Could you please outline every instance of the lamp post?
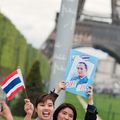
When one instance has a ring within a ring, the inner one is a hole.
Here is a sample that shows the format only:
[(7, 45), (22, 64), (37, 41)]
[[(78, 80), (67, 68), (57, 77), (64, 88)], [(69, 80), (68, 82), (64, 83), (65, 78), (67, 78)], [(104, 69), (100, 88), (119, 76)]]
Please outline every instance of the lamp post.
[[(72, 47), (72, 44), (74, 32), (76, 20), (77, 9), (78, 5), (78, 0), (62, 0), (61, 8), (58, 20), (57, 29), (55, 44), (53, 59), (52, 72), (51, 71), (50, 86), (50, 90), (52, 90), (58, 83), (60, 81), (64, 79), (65, 70), (67, 61), (67, 56), (68, 58), (69, 51)], [(64, 102), (65, 92), (61, 92), (61, 95), (60, 93), (59, 97), (56, 102), (56, 106), (57, 106), (63, 102)]]

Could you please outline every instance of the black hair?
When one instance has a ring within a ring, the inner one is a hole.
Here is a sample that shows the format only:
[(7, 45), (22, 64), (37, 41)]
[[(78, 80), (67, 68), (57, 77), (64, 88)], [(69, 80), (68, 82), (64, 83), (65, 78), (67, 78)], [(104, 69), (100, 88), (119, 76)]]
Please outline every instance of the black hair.
[(66, 108), (70, 108), (73, 112), (73, 120), (76, 120), (77, 116), (77, 112), (76, 109), (72, 104), (68, 103), (64, 103), (60, 105), (55, 111), (53, 115), (53, 120), (57, 120), (58, 115), (61, 110)]
[(88, 65), (84, 62), (79, 62), (78, 65), (80, 64), (84, 64), (86, 71), (88, 69), (87, 66)]
[(50, 99), (53, 103), (54, 106), (54, 100), (53, 96), (50, 96), (52, 95), (45, 93), (41, 93), (43, 94), (40, 94), (37, 98), (35, 102), (35, 108), (37, 108), (37, 106), (40, 102), (44, 102), (43, 103), (47, 100)]

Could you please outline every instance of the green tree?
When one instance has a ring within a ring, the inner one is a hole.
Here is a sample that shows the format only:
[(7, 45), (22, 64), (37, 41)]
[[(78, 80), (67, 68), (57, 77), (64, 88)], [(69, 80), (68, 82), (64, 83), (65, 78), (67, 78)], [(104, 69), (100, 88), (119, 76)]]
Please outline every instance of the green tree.
[(43, 92), (43, 84), (41, 79), (40, 68), (40, 62), (39, 61), (35, 61), (31, 69), (29, 74), (28, 75), (26, 79), (26, 87), (28, 95), (29, 99), (30, 97), (31, 102), (33, 102), (33, 104), (36, 98), (40, 93), (41, 92)]

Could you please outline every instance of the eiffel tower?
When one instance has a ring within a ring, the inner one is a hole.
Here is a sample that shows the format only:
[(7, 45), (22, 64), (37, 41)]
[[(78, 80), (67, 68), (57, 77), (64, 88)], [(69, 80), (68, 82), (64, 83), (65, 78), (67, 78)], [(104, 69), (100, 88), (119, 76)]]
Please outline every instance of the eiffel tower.
[[(99, 0), (99, 3), (95, 3), (95, 0), (92, 1), (92, 3), (88, 2), (91, 0), (79, 0), (77, 15), (76, 21), (76, 25), (73, 42), (73, 48), (82, 47), (88, 47), (88, 46), (100, 49), (104, 51), (109, 53), (111, 56), (115, 58), (117, 62), (120, 62), (120, 56), (118, 52), (119, 50), (120, 52), (120, 38), (119, 34), (120, 30), (119, 24), (120, 26), (120, 0), (104, 0)], [(51, 64), (54, 48), (54, 44), (55, 42), (57, 25), (59, 13), (57, 13), (56, 16), (56, 21), (55, 19), (56, 24), (55, 27), (44, 43), (41, 48), (42, 52), (47, 56)], [(88, 5), (93, 4), (93, 6), (96, 10), (96, 5), (101, 8), (101, 11), (105, 12), (102, 9), (104, 6), (105, 5), (107, 5), (106, 12), (108, 7), (108, 13), (104, 14), (98, 13), (98, 15), (96, 11), (95, 10), (96, 14), (88, 9), (90, 8), (85, 6), (90, 6)], [(101, 1), (104, 3), (100, 5)]]

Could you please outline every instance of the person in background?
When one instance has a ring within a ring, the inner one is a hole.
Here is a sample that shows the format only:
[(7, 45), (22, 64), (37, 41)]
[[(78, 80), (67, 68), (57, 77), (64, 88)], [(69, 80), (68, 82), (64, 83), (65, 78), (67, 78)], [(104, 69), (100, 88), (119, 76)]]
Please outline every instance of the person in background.
[(13, 117), (11, 113), (10, 109), (7, 104), (3, 101), (0, 101), (0, 116), (5, 120), (13, 120)]

